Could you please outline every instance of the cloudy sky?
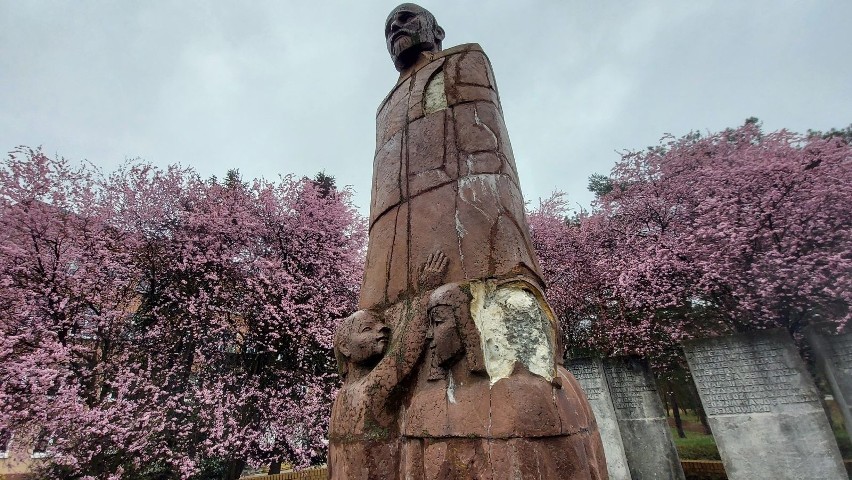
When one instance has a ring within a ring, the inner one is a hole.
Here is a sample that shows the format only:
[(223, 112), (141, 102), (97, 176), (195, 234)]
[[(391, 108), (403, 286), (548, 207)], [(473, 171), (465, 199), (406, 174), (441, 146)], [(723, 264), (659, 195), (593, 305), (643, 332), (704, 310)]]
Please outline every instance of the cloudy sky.
[[(322, 169), (356, 190), (356, 204), (366, 213), (369, 201), (376, 107), (398, 78), (384, 46), (383, 23), (396, 1), (129, 1), (80, 1), (0, 0), (0, 149), (7, 152), (18, 145), (41, 146), (49, 153), (91, 162), (108, 171), (128, 158), (138, 157), (161, 166), (176, 163), (191, 166), (207, 178), (237, 167), (246, 179), (292, 173), (312, 176)], [(447, 32), (445, 46), (479, 42), (492, 60), (526, 199), (535, 202), (555, 189), (565, 190), (574, 204), (588, 206), (587, 177), (594, 172), (607, 173), (623, 150), (655, 145), (664, 133), (681, 135), (691, 130), (714, 131), (741, 124), (750, 115), (762, 119), (765, 130), (843, 127), (852, 123), (851, 1), (722, 0), (716, 1), (594, 1), (470, 0), (424, 2)]]

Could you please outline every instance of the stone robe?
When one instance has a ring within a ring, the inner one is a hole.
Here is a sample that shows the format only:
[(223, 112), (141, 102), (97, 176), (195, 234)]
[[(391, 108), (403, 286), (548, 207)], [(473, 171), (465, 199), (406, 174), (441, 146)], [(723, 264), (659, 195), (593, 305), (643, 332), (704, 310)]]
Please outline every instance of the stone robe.
[[(493, 290), (478, 288), (476, 284), (466, 284), (463, 289), (472, 293), (471, 312), (464, 306), (456, 312), (457, 331), (462, 332), (463, 358), (455, 361), (443, 375), (428, 368), (421, 368), (411, 397), (402, 413), (401, 430), (400, 479), (547, 479), (600, 480), (608, 478), (603, 448), (591, 406), (575, 378), (556, 361), (555, 319), (541, 296), (533, 295), (535, 286), (515, 281), (496, 286)], [(423, 366), (435, 364), (427, 359)]]
[(377, 133), (367, 258), (359, 308), (375, 308), (394, 303), (408, 294), (419, 291), (418, 269), (432, 252), (440, 251), (450, 259), (445, 282), (522, 275), (541, 285), (539, 268), (528, 230), (517, 172), (490, 63), (478, 44), (466, 44), (431, 55), (431, 61), (420, 63), (402, 77), (377, 110)]
[(530, 479), (604, 480), (608, 478), (603, 448), (591, 407), (575, 378), (562, 367), (557, 367), (558, 387), (520, 368), (511, 376), (500, 380), (491, 388), (487, 378), (460, 375), (449, 387), (447, 380), (425, 382), (406, 411), (399, 457), (401, 463), (399, 479), (463, 479), (474, 478), (483, 480)]

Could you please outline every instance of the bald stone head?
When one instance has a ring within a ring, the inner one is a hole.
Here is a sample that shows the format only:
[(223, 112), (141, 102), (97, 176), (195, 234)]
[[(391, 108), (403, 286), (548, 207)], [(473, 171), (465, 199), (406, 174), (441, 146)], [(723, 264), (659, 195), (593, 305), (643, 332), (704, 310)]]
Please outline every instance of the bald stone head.
[(397, 70), (401, 72), (412, 66), (418, 58), (421, 52), (441, 52), (441, 43), (445, 36), (445, 31), (438, 25), (434, 16), (427, 10), (415, 4), (409, 3), (404, 3), (395, 8), (388, 16), (385, 26), (385, 34), (387, 47)]

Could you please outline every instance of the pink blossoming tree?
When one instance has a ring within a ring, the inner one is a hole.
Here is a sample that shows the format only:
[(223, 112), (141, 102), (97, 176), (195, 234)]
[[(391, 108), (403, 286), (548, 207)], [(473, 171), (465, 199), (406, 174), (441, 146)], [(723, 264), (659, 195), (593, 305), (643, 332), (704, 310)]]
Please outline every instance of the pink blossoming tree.
[(0, 339), (0, 426), (28, 436), (49, 438), (49, 474), (71, 478), (189, 478), (207, 469), (234, 479), (247, 464), (286, 462), (302, 466), (323, 458), (329, 406), (337, 383), (331, 350), (333, 320), (355, 309), (364, 243), (364, 223), (350, 203), (350, 191), (337, 189), (327, 177), (315, 181), (285, 177), (278, 182), (256, 181), (244, 184), (234, 171), (223, 182), (202, 180), (193, 171), (177, 167), (161, 170), (145, 164), (132, 164), (105, 178), (91, 168), (74, 168), (66, 160), (49, 158), (38, 150), (18, 149), (0, 166), (0, 305), (4, 314)]
[(849, 322), (852, 288), (852, 148), (842, 135), (802, 136), (784, 130), (764, 135), (754, 120), (741, 127), (706, 136), (691, 134), (679, 139), (668, 138), (657, 148), (623, 154), (591, 212), (566, 222), (564, 199), (558, 194), (544, 202), (529, 215), (533, 234), (550, 287), (549, 297), (565, 322), (571, 343), (608, 354), (634, 353), (654, 357), (666, 356), (683, 338), (781, 326), (795, 333), (811, 322), (828, 322), (840, 331)]

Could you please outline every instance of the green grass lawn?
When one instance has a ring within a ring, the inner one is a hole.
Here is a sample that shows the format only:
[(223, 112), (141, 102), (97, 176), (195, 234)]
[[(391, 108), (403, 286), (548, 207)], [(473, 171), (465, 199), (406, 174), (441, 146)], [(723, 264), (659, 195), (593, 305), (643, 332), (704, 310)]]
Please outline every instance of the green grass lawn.
[(720, 460), (720, 456), (716, 445), (712, 435), (708, 435), (686, 431), (686, 438), (679, 438), (676, 429), (672, 427), (671, 432), (679, 455), (682, 460)]
[(844, 459), (852, 459), (852, 442), (848, 433), (841, 427), (836, 427), (834, 430), (835, 437), (836, 437), (839, 449), (841, 454)]
[[(671, 433), (675, 443), (679, 455), (682, 460), (720, 460), (720, 456), (716, 445), (712, 435), (707, 435), (686, 431), (686, 438), (679, 438), (675, 428), (671, 428)], [(841, 454), (844, 459), (852, 459), (852, 441), (846, 431), (841, 427), (835, 429), (834, 432)]]

